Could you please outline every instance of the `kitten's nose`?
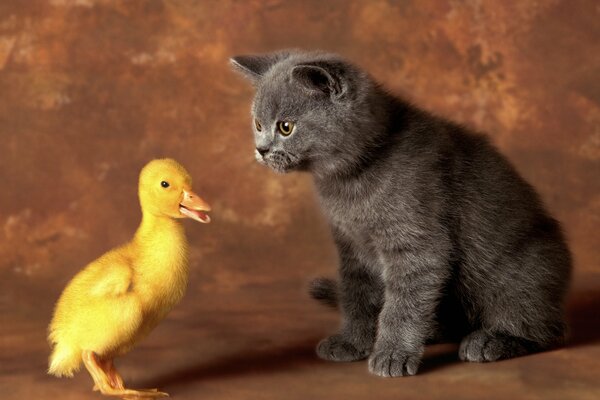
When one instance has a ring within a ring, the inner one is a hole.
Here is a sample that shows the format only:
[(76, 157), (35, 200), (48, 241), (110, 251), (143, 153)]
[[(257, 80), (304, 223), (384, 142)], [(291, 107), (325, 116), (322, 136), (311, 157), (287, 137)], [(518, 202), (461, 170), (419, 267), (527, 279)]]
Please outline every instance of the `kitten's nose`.
[(257, 147), (256, 149), (259, 153), (260, 155), (264, 157), (264, 155), (271, 149), (268, 147)]

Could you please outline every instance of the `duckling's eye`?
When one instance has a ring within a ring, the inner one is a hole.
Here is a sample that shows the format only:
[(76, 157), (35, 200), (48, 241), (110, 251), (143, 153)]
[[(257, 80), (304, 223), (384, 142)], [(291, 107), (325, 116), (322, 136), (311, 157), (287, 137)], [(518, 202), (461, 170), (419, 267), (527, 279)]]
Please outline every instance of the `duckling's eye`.
[(277, 123), (277, 126), (279, 131), (283, 136), (287, 136), (291, 134), (295, 126), (293, 122), (285, 121), (281, 121)]
[(256, 118), (254, 121), (256, 129), (256, 130), (260, 132), (262, 130), (262, 126), (258, 120)]
[(171, 185), (168, 182), (164, 181), (163, 182), (162, 180), (161, 185), (163, 188), (167, 188)]

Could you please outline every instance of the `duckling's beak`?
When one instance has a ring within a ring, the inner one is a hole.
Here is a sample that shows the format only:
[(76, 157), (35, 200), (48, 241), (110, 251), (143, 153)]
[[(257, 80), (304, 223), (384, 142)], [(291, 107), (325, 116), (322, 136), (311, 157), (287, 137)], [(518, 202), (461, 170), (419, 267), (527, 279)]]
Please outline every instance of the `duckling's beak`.
[(183, 190), (183, 198), (180, 204), (180, 208), (179, 209), (180, 213), (184, 215), (189, 218), (193, 219), (202, 223), (210, 223), (210, 217), (205, 213), (211, 210), (211, 208), (206, 201), (205, 201), (192, 191)]

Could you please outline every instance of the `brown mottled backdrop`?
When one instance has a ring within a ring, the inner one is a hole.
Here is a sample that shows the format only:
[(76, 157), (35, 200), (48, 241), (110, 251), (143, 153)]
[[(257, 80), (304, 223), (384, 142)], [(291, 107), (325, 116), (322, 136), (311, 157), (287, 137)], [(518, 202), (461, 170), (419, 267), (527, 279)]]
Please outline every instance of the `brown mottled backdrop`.
[[(196, 190), (214, 205), (213, 225), (185, 223), (192, 246), (191, 282), (187, 296), (156, 331), (118, 364), (131, 387), (158, 386), (180, 399), (417, 398), (478, 398), (600, 399), (599, 334), (600, 284), (600, 4), (594, 0), (498, 1), (321, 1), (215, 1), (1, 0), (0, 13), (0, 394), (5, 399), (98, 398), (85, 372), (68, 381), (45, 376), (47, 346), (44, 333), (56, 298), (70, 277), (87, 262), (130, 237), (140, 218), (135, 185), (139, 168), (153, 157), (172, 156), (186, 165), (194, 177)], [(278, 176), (254, 163), (249, 112), (252, 88), (228, 68), (229, 55), (267, 51), (286, 47), (317, 48), (339, 52), (363, 66), (388, 87), (428, 109), (488, 133), (542, 195), (551, 211), (564, 223), (576, 261), (575, 283), (570, 303), (573, 338), (568, 348), (495, 364), (479, 365), (456, 362), (455, 347), (432, 346), (417, 377), (384, 380), (368, 375), (365, 363), (335, 364), (318, 361), (312, 351), (317, 340), (336, 329), (338, 316), (310, 302), (304, 291), (309, 276), (334, 273), (336, 259), (328, 231), (315, 200), (308, 175)]]

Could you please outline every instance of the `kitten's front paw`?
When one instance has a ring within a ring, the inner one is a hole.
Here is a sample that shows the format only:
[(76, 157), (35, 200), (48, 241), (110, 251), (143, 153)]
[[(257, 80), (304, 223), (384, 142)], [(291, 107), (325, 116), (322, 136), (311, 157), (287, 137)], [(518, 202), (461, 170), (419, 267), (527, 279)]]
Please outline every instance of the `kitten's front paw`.
[(384, 377), (392, 377), (416, 375), (421, 358), (421, 353), (414, 353), (401, 350), (389, 349), (375, 350), (371, 355), (368, 363), (370, 372), (376, 375)]
[(459, 349), (459, 358), (464, 361), (477, 362), (490, 362), (519, 356), (528, 353), (528, 350), (524, 344), (523, 340), (509, 336), (489, 333), (482, 330), (478, 330), (470, 334), (462, 340)]
[(325, 360), (340, 362), (350, 362), (365, 359), (368, 355), (368, 350), (363, 349), (359, 349), (341, 335), (334, 335), (323, 340), (317, 345), (316, 352), (319, 357)]

